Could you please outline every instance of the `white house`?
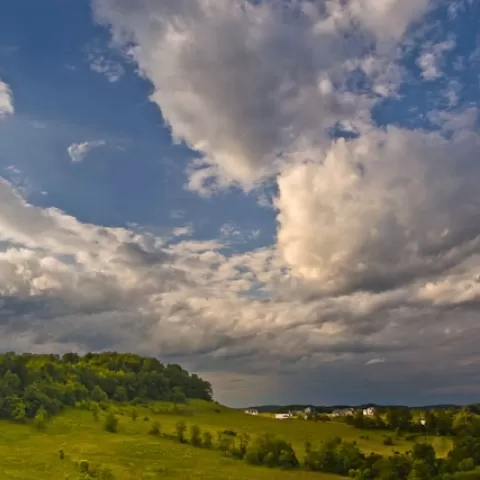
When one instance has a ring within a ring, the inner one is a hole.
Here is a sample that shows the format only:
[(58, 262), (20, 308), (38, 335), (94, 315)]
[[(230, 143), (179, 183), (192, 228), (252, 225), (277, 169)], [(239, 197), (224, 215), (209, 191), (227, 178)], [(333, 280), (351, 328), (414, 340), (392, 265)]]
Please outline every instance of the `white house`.
[(374, 416), (376, 414), (376, 410), (375, 407), (370, 407), (363, 409), (363, 415), (366, 416)]
[(249, 409), (245, 410), (245, 413), (251, 415), (255, 416), (259, 414), (258, 410), (254, 409)]
[(347, 409), (338, 409), (333, 411), (332, 414), (333, 417), (345, 416), (354, 415), (354, 409), (350, 408), (345, 408)]
[(275, 414), (275, 419), (287, 419), (292, 418), (292, 413), (291, 412), (287, 413)]

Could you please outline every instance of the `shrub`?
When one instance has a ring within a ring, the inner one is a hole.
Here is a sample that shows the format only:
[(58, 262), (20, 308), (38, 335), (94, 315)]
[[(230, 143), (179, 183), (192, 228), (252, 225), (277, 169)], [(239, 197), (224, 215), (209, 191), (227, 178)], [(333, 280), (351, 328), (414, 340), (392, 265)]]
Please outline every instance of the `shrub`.
[(95, 421), (98, 421), (99, 417), (99, 413), (100, 409), (98, 405), (99, 404), (94, 403), (91, 407), (91, 412), (92, 410), (93, 417)]
[(257, 465), (266, 465), (270, 467), (279, 466), (286, 468), (297, 468), (299, 464), (291, 445), (283, 440), (269, 434), (265, 434), (255, 439), (252, 445), (248, 446), (245, 456), (245, 461), (250, 464)]
[(46, 426), (47, 418), (47, 414), (44, 408), (42, 406), (37, 412), (34, 418), (34, 425), (37, 430), (45, 430)]
[(201, 446), (201, 439), (200, 432), (201, 434), (200, 427), (197, 425), (192, 425), (190, 429), (190, 432), (191, 444), (195, 446)]
[(211, 432), (207, 431), (203, 433), (203, 444), (205, 448), (212, 448), (213, 443), (212, 438), (212, 436)]
[(111, 412), (110, 412), (106, 415), (104, 423), (104, 429), (108, 432), (112, 433), (116, 433), (118, 428), (118, 420), (116, 416)]
[(134, 407), (131, 411), (131, 417), (133, 421), (137, 421), (136, 420), (138, 416), (137, 412), (135, 408)]
[(178, 423), (177, 421), (175, 428), (177, 437), (180, 443), (185, 443), (185, 433), (187, 429), (187, 427), (184, 421), (179, 421)]
[(63, 449), (60, 449), (58, 452), (59, 458), (60, 460), (64, 460), (65, 456), (65, 454)]
[(81, 460), (79, 463), (79, 471), (82, 473), (88, 473), (89, 471), (89, 463), (85, 460)]
[(149, 435), (158, 436), (160, 435), (160, 425), (159, 423), (155, 421), (152, 426), (149, 430), (148, 433)]
[(391, 436), (387, 436), (383, 441), (383, 444), (387, 446), (393, 446), (394, 444), (393, 438)]
[(278, 460), (275, 456), (274, 452), (269, 451), (265, 456), (262, 463), (267, 466), (267, 467), (272, 468), (276, 466), (278, 462)]
[(149, 417), (147, 416), (145, 416), (144, 419), (144, 421), (149, 421)]
[(88, 479), (93, 478), (91, 479), (106, 480), (115, 480), (115, 477), (112, 470), (108, 467), (96, 466), (97, 467), (90, 468), (88, 472)]
[(467, 472), (471, 471), (475, 469), (475, 460), (471, 457), (469, 457), (459, 462), (458, 467), (459, 470), (463, 472)]

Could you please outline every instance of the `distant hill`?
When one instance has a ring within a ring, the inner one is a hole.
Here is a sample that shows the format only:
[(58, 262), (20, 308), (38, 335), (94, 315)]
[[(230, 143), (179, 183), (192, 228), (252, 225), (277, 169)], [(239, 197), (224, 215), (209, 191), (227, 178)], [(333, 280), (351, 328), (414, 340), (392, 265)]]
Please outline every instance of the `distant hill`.
[(41, 408), (49, 415), (59, 412), (64, 406), (73, 406), (79, 402), (91, 400), (99, 402), (111, 400), (123, 403), (129, 402), (138, 403), (159, 400), (166, 400), (181, 404), (188, 398), (207, 400), (212, 400), (212, 388), (210, 383), (174, 364), (164, 365), (155, 358), (126, 353), (105, 352), (103, 353), (88, 353), (82, 356), (74, 353), (67, 353), (62, 356), (51, 354), (44, 355), (7, 353), (0, 355), (0, 418), (20, 420), (34, 417)]

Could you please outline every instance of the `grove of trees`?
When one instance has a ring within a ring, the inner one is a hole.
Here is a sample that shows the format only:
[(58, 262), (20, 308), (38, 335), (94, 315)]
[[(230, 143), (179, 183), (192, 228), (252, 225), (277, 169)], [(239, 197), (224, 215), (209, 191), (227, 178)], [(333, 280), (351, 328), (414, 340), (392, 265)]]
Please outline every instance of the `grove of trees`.
[(90, 400), (97, 402), (110, 400), (120, 402), (142, 403), (161, 400), (183, 403), (189, 398), (212, 400), (212, 388), (210, 383), (174, 364), (164, 365), (155, 358), (112, 352), (79, 354), (67, 353), (62, 356), (6, 353), (0, 355), (0, 418), (22, 421), (28, 418), (34, 418), (41, 409), (48, 415), (53, 415), (66, 406), (72, 406), (81, 401)]

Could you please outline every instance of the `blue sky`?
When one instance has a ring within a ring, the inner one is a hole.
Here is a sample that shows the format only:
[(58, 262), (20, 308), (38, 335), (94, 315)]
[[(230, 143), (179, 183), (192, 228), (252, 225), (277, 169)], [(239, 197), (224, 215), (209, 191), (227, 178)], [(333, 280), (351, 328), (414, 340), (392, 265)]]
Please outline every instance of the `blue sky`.
[[(136, 223), (154, 228), (169, 228), (194, 222), (198, 235), (209, 238), (218, 234), (223, 225), (233, 221), (244, 231), (264, 229), (263, 243), (271, 243), (274, 225), (272, 215), (258, 208), (256, 198), (227, 192), (223, 201), (203, 200), (183, 187), (186, 181), (184, 172), (189, 160), (199, 155), (184, 145), (174, 145), (159, 108), (147, 100), (152, 88), (150, 83), (136, 75), (135, 66), (126, 62), (121, 55), (108, 48), (109, 32), (93, 23), (91, 8), (88, 2), (77, 2), (75, 6), (68, 2), (54, 1), (39, 4), (28, 0), (9, 4), (3, 12), (0, 38), (2, 79), (15, 86), (15, 116), (2, 128), (1, 155), (3, 169), (13, 165), (21, 171), (22, 181), (30, 183), (28, 198), (40, 205), (57, 207), (85, 222), (114, 226)], [(71, 143), (106, 141), (106, 146), (90, 153), (81, 165), (71, 163), (66, 150)], [(92, 70), (90, 55), (103, 56), (116, 67), (125, 72), (118, 81), (110, 81), (107, 75)], [(234, 220), (231, 215), (232, 208), (236, 211)]]
[[(19, 0), (3, 6), (0, 18), (0, 178), (0, 197), (5, 209), (0, 215), (0, 348), (39, 351), (109, 349), (130, 350), (179, 362), (211, 379), (219, 399), (228, 403), (400, 401), (411, 403), (478, 400), (478, 356), (474, 340), (480, 338), (477, 322), (480, 291), (477, 279), (480, 255), (479, 179), (480, 4), (472, 0), (350, 0), (343, 5), (333, 0), (267, 1), (220, 0), (213, 6), (204, 0), (97, 0), (80, 2)], [(323, 379), (312, 388), (311, 378)], [(338, 385), (340, 375), (349, 386)]]

